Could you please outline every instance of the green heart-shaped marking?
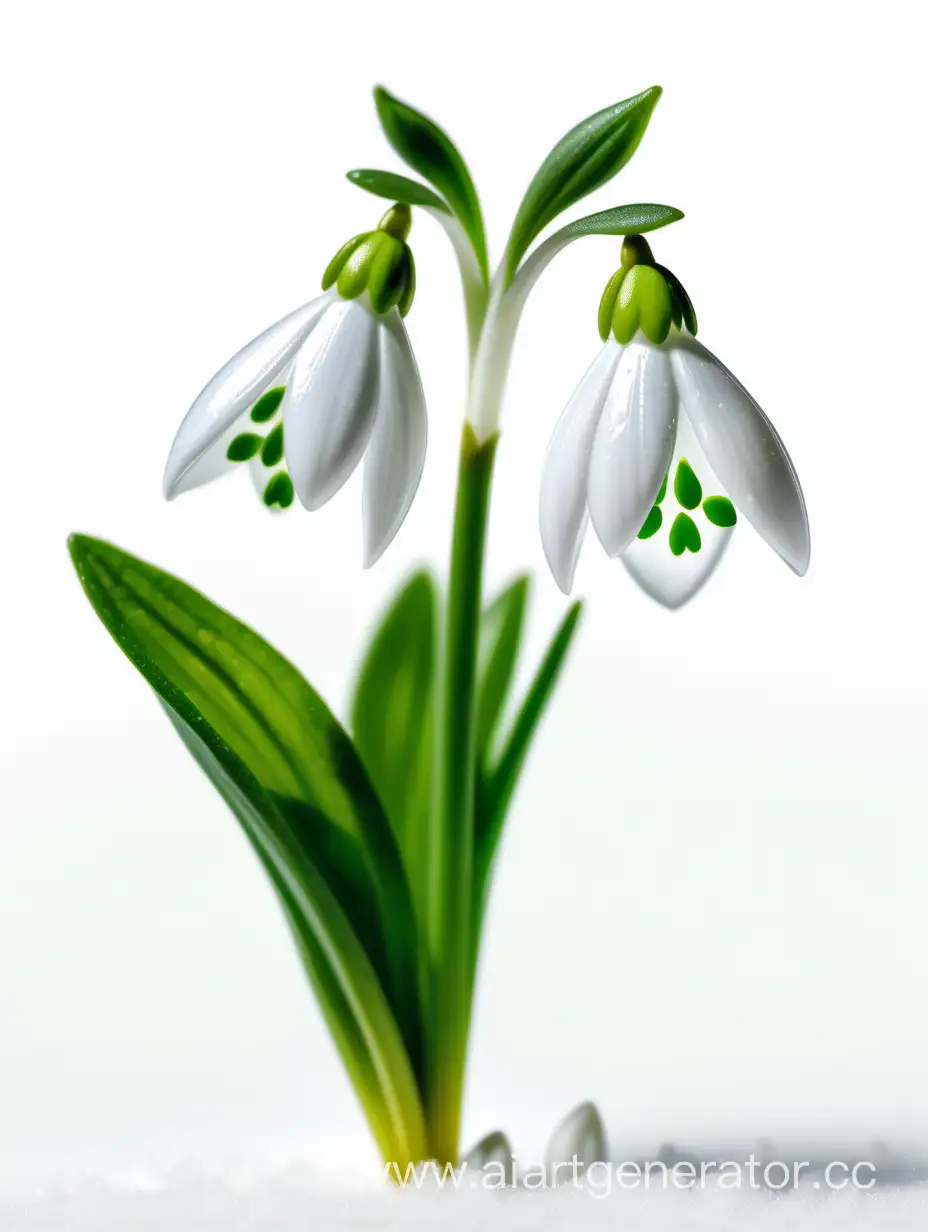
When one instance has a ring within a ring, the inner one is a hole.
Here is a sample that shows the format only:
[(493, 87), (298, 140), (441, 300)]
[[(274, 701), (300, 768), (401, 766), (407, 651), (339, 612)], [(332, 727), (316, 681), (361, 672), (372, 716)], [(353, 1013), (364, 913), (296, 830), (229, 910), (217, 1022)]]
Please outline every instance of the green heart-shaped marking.
[(294, 497), (294, 490), (291, 478), (286, 471), (281, 471), (272, 477), (264, 490), (263, 499), (266, 506), (271, 507), (277, 505), (282, 509), (286, 509), (292, 504)]
[(676, 517), (670, 531), (669, 539), (670, 549), (675, 556), (681, 556), (686, 549), (696, 554), (701, 548), (701, 538), (699, 530), (692, 518), (686, 513), (681, 512)]

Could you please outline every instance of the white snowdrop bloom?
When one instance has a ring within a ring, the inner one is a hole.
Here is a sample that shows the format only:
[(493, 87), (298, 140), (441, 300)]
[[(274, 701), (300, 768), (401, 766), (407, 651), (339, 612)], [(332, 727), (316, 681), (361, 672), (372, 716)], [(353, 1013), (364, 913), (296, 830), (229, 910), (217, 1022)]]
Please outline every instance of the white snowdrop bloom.
[(544, 465), (540, 499), (540, 527), (544, 550), (556, 582), (568, 594), (589, 520), (609, 557), (620, 557), (631, 575), (653, 598), (672, 608), (690, 599), (713, 574), (740, 513), (799, 576), (806, 572), (811, 550), (805, 503), (795, 469), (778, 434), (757, 403), (729, 371), (695, 337), (697, 325), (692, 305), (678, 278), (654, 261), (643, 237), (632, 236), (623, 244), (623, 264), (606, 287), (598, 319), (605, 346), (585, 375), (556, 426)]
[(392, 540), (409, 510), (422, 474), (427, 441), (426, 400), (403, 320), (415, 291), (415, 266), (406, 239), (411, 221), (408, 206), (393, 206), (376, 230), (355, 237), (339, 251), (323, 275), (323, 295), (283, 318), (244, 347), (210, 380), (191, 406), (176, 435), (164, 473), (164, 493), (168, 500), (247, 463), (256, 487), (267, 507), (285, 509), (293, 503), (294, 493), (306, 510), (317, 510), (336, 494), (364, 457), (362, 503), (365, 566), (373, 565)]

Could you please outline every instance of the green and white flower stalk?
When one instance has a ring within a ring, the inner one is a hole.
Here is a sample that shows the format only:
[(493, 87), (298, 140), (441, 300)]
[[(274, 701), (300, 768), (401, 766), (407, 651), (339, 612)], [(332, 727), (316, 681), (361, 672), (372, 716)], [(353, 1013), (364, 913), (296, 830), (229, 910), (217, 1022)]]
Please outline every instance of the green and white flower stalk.
[[(348, 734), (305, 679), (262, 638), (183, 583), (99, 540), (75, 535), (71, 551), (89, 599), (118, 643), (155, 689), (186, 746), (228, 804), (266, 871), (383, 1158), (400, 1169), (423, 1158), (457, 1161), (472, 1008), (485, 914), (501, 834), (525, 761), (579, 624), (580, 604), (569, 607), (524, 695), (515, 699), (513, 682), (524, 626), (528, 577), (519, 577), (489, 604), (484, 599), (483, 571), (493, 475), (511, 356), (525, 303), (549, 263), (573, 241), (590, 236), (624, 236), (623, 261), (604, 294), (599, 321), (604, 345), (555, 430), (542, 480), (541, 538), (558, 585), (569, 591), (587, 522), (648, 592), (672, 607), (686, 600), (713, 571), (740, 512), (799, 574), (808, 564), (808, 529), (801, 491), (783, 445), (756, 402), (696, 339), (696, 314), (678, 279), (655, 261), (642, 234), (680, 220), (681, 211), (662, 204), (622, 205), (576, 219), (543, 238), (553, 220), (614, 177), (635, 153), (661, 94), (656, 86), (586, 118), (557, 143), (528, 186), (496, 272), (491, 270), (480, 203), (464, 159), (438, 124), (381, 89), (374, 91), (378, 117), (391, 146), (427, 183), (389, 171), (353, 170), (350, 182), (393, 203), (375, 230), (357, 235), (338, 251), (324, 273), (322, 295), (276, 323), (236, 354), (202, 390), (179, 428), (168, 458), (163, 487), (168, 499), (246, 464), (267, 507), (317, 509), (338, 492), (362, 461), (365, 564), (377, 561), (402, 524), (419, 485), (427, 441), (425, 399), (403, 321), (415, 294), (416, 268), (407, 241), (414, 208), (442, 224), (460, 263), (470, 360), (447, 584), (441, 589), (425, 570), (408, 580), (375, 632), (355, 684)], [(605, 1149), (599, 1114), (585, 1103), (560, 1126), (552, 1150), (581, 1145), (588, 1159)], [(479, 1143), (474, 1158), (505, 1162), (509, 1145), (498, 1132)]]
[(648, 593), (668, 607), (677, 607), (695, 594), (715, 569), (735, 525), (738, 510), (798, 576), (807, 572), (810, 553), (810, 536), (804, 499), (794, 466), (776, 430), (751, 395), (697, 338), (697, 317), (688, 295), (677, 277), (655, 261), (645, 238), (631, 235), (623, 245), (622, 264), (606, 285), (599, 309), (599, 331), (605, 345), (576, 390), (554, 431), (543, 472), (540, 501), (540, 528), (547, 559), (559, 587), (569, 593), (589, 520), (609, 557), (621, 557), (630, 573)]

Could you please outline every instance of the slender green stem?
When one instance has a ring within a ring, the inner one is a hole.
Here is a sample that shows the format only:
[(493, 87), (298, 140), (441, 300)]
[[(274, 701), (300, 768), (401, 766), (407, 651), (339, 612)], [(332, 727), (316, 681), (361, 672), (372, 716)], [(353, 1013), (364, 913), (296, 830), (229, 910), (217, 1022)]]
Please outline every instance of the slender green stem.
[(468, 422), (464, 428), (455, 514), (436, 732), (436, 791), (430, 832), (428, 930), (433, 971), (433, 1018), (430, 1036), (426, 1117), (431, 1155), (442, 1161), (456, 1161), (469, 1027), (476, 765), (475, 700), (484, 552), (496, 437), (479, 444)]

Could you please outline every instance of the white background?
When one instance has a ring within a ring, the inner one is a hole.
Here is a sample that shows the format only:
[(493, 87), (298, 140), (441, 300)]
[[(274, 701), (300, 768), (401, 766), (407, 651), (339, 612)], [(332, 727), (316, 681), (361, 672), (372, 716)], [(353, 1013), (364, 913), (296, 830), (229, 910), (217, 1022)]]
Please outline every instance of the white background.
[[(467, 1106), (466, 1137), (503, 1124), (529, 1154), (568, 1105), (585, 1096), (600, 1100), (620, 1153), (659, 1141), (778, 1136), (920, 1143), (928, 1139), (925, 556), (928, 539), (928, 433), (924, 387), (923, 40), (909, 3), (491, 4), (439, 4), (189, 3), (31, 4), (8, 9), (2, 41), (5, 191), (2, 198), (3, 500), (0, 881), (0, 1174), (222, 1152), (368, 1156), (367, 1134), (261, 875), (235, 826), (85, 602), (64, 550), (69, 530), (100, 534), (189, 580), (272, 639), (341, 712), (369, 622), (413, 562), (445, 560), (464, 382), (464, 337), (455, 267), (443, 234), (426, 218), (413, 228), (420, 287), (409, 323), (430, 405), (432, 442), (421, 492), (403, 531), (375, 571), (361, 573), (358, 487), (316, 515), (265, 516), (243, 475), (165, 506), (159, 477), (175, 427), (201, 384), (246, 340), (312, 294), (335, 247), (375, 223), (381, 206), (341, 178), (354, 165), (403, 169), (380, 136), (368, 90), (377, 80), (437, 117), (461, 145), (481, 192), (497, 257), (524, 186), (554, 140), (584, 115), (659, 81), (666, 91), (636, 159), (588, 208), (650, 199), (683, 207), (688, 217), (653, 241), (696, 300), (703, 338), (760, 398), (787, 442), (806, 489), (813, 535), (812, 570), (799, 582), (746, 526), (709, 590), (676, 615), (657, 609), (589, 541), (577, 580), (589, 603), (584, 629), (512, 814), (489, 924)], [(597, 297), (617, 261), (617, 240), (578, 243), (546, 273), (525, 314), (507, 400), (488, 567), (494, 583), (525, 567), (537, 575), (528, 665), (565, 606), (545, 571), (535, 523), (540, 462), (556, 416), (597, 349)]]

